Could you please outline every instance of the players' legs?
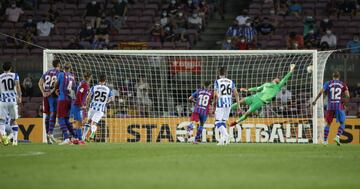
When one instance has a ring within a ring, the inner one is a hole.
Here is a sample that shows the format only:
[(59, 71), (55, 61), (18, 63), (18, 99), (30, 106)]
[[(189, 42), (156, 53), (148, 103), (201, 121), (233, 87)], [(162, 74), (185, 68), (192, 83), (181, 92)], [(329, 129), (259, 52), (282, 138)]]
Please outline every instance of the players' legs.
[(226, 121), (228, 120), (230, 111), (232, 111), (231, 110), (230, 106), (229, 108), (217, 108), (215, 112), (215, 116), (216, 122), (215, 120), (215, 125), (219, 130), (221, 134), (221, 137), (218, 145), (224, 145), (224, 141), (225, 142), (227, 143), (229, 135), (226, 129)]
[(335, 113), (335, 111), (329, 110), (327, 110), (325, 118), (327, 124), (325, 125), (324, 130), (324, 144), (327, 144), (329, 132), (330, 130), (330, 126), (333, 120)]
[[(193, 135), (193, 131), (194, 127), (197, 127), (198, 129), (200, 118), (200, 114), (196, 112), (194, 112), (191, 114), (190, 121), (191, 121), (190, 125), (186, 127), (186, 139), (191, 138), (189, 137)], [(196, 138), (195, 141), (196, 143)]]
[(207, 116), (205, 115), (200, 115), (200, 120), (199, 124), (200, 123), (198, 127), (197, 128), (197, 132), (195, 138), (195, 142), (201, 141), (202, 134), (204, 123), (206, 122)]
[(76, 138), (76, 136), (73, 125), (70, 121), (70, 119), (71, 118), (67, 117), (65, 118), (65, 122), (69, 132), (72, 136), (72, 137)]
[(336, 138), (334, 139), (337, 144), (340, 145), (340, 137), (343, 133), (345, 128), (345, 125), (346, 115), (344, 110), (337, 110), (336, 113), (336, 121), (340, 123), (340, 125), (337, 132)]
[(259, 109), (264, 105), (264, 102), (263, 102), (259, 99), (255, 97), (248, 97), (250, 98), (245, 98), (246, 100), (246, 104), (250, 106), (248, 111), (239, 118), (236, 122), (239, 123), (245, 120), (253, 113)]
[(64, 141), (61, 143), (59, 144), (68, 144), (70, 142), (69, 137), (68, 129), (66, 119), (67, 116), (68, 118), (68, 109), (66, 100), (58, 100), (57, 107), (58, 119), (58, 123), (62, 132), (63, 137)]
[(43, 111), (45, 115), (45, 124), (46, 134), (48, 134), (49, 130), (49, 126), (50, 114), (49, 116), (50, 112), (50, 109), (48, 99), (47, 97), (43, 99)]
[(18, 143), (18, 129), (19, 129), (18, 125), (16, 121), (18, 118), (18, 106), (15, 104), (8, 104), (8, 108), (9, 114), (10, 120), (11, 118), (10, 124), (13, 134), (13, 144), (15, 147)]
[(5, 126), (6, 128), (5, 122), (7, 122), (3, 119), (0, 119), (0, 139), (3, 144), (3, 145), (7, 145), (8, 144), (8, 140), (6, 136)]
[(57, 106), (57, 99), (53, 97), (48, 97), (49, 109), (50, 113), (49, 118), (49, 127), (48, 132), (47, 134), (51, 136), (53, 135), (54, 127), (55, 127), (57, 112), (56, 114)]
[(104, 113), (100, 111), (95, 111), (95, 113), (94, 113), (92, 118), (91, 119), (91, 131), (90, 138), (91, 140), (95, 139), (95, 135), (97, 130), (97, 125), (98, 123), (101, 119), (103, 117)]

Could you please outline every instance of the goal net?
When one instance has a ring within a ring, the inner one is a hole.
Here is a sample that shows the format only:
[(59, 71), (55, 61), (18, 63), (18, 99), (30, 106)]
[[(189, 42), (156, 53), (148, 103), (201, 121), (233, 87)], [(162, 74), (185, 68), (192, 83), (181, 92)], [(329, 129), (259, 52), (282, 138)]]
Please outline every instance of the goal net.
[[(233, 142), (284, 143), (317, 143), (321, 132), (321, 121), (323, 116), (322, 101), (316, 106), (311, 106), (311, 101), (322, 85), (325, 65), (329, 53), (322, 53), (312, 50), (270, 51), (150, 51), (76, 50), (44, 50), (44, 72), (51, 68), (51, 61), (58, 58), (61, 63), (70, 62), (72, 66), (72, 70), (78, 82), (82, 80), (84, 72), (89, 71), (93, 74), (91, 86), (97, 83), (98, 77), (104, 73), (107, 77), (107, 84), (113, 91), (115, 101), (108, 105), (105, 116), (99, 123), (95, 141), (104, 142), (184, 142), (193, 140), (192, 134), (196, 133), (196, 126), (193, 132), (189, 132), (185, 129), (190, 124), (189, 120), (194, 104), (188, 101), (188, 97), (206, 81), (213, 83), (217, 76), (218, 67), (226, 67), (228, 71), (227, 77), (235, 81), (237, 89), (259, 86), (266, 82), (270, 82), (277, 77), (281, 78), (288, 73), (290, 64), (296, 64), (295, 72), (278, 95), (271, 103), (267, 104), (245, 121), (233, 128), (228, 128)], [(214, 125), (214, 116), (210, 115), (204, 126), (202, 137), (202, 142), (216, 142), (219, 138), (219, 132)], [(231, 112), (230, 122), (238, 118), (236, 112)], [(241, 98), (254, 94), (255, 93), (239, 93)], [(243, 106), (242, 108), (245, 112), (249, 107)], [(61, 137), (59, 130), (56, 137)]]

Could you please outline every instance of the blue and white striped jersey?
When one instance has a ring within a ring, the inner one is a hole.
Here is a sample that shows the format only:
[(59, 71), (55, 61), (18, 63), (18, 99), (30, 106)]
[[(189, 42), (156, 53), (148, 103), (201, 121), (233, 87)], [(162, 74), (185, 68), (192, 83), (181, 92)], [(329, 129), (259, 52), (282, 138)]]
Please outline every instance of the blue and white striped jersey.
[(231, 80), (227, 78), (223, 77), (225, 78), (221, 78), (215, 81), (214, 86), (214, 90), (218, 93), (217, 106), (219, 108), (225, 108), (230, 107), (232, 103), (232, 99), (233, 91), (235, 88), (235, 83)]
[(6, 102), (17, 103), (17, 96), (16, 85), (16, 81), (19, 81), (19, 77), (17, 73), (7, 72), (6, 73), (2, 73), (0, 76), (0, 92), (1, 96), (0, 100), (3, 102)]
[(111, 89), (108, 87), (107, 86), (98, 84), (94, 86), (90, 89), (91, 99), (90, 109), (97, 110), (95, 111), (100, 111), (104, 112), (106, 107), (106, 105), (109, 100), (109, 98), (113, 96)]

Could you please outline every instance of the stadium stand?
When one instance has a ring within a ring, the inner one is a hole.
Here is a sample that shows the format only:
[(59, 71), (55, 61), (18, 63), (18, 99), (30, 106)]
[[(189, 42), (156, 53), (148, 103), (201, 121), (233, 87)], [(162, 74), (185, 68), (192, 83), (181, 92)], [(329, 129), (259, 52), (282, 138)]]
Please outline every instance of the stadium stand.
[[(197, 1), (177, 0), (173, 5), (171, 0), (96, 0), (102, 10), (95, 16), (94, 25), (90, 24), (92, 18), (88, 19), (85, 15), (93, 0), (39, 0), (37, 4), (30, 4), (25, 1), (16, 1), (24, 3), (16, 5), (24, 11), (17, 22), (9, 22), (6, 16), (6, 10), (15, 1), (6, 0), (0, 2), (0, 32), (51, 49), (81, 49), (85, 48), (92, 49), (192, 49), (221, 49), (224, 44), (227, 49), (276, 49), (299, 48), (299, 45), (288, 45), (288, 37), (283, 37), (295, 31), (304, 42), (304, 48), (327, 48), (319, 43), (328, 28), (337, 36), (337, 48), (345, 48), (350, 45), (356, 45), (357, 41), (350, 43), (360, 31), (360, 16), (359, 1), (350, 1), (354, 4), (333, 0), (301, 0), (297, 1), (257, 0), (240, 1), (236, 0), (227, 0), (225, 6), (226, 14), (219, 17), (218, 13), (223, 11), (217, 0)], [(20, 72), (24, 75), (29, 70), (37, 70), (33, 79), (40, 76), (42, 49), (22, 43), (0, 34), (0, 52), (1, 60), (35, 60), (21, 66)], [(251, 22), (251, 28), (257, 29), (242, 36), (228, 37), (226, 33), (229, 27), (240, 14), (239, 20), (249, 17)], [(25, 117), (37, 116), (39, 110), (40, 97), (34, 97), (30, 100), (26, 99), (21, 107)], [(355, 92), (348, 109), (350, 115), (359, 116), (360, 96)], [(188, 18), (192, 18), (194, 10), (202, 20), (201, 27), (187, 27)], [(48, 36), (38, 36), (37, 27), (44, 20), (49, 23), (43, 30), (50, 32)], [(150, 32), (158, 22), (163, 29), (159, 34), (159, 40), (154, 40)], [(109, 35), (109, 42), (102, 40), (98, 43), (94, 43), (94, 34)], [(102, 24), (107, 31), (100, 31), (94, 27)], [(353, 54), (347, 57), (359, 60), (359, 55)], [(250, 41), (245, 40), (251, 35), (255, 39)], [(227, 39), (232, 39), (230, 46), (226, 43)], [(353, 87), (352, 91), (358, 92), (359, 88)], [(280, 2), (290, 2), (284, 5)], [(350, 51), (355, 54), (360, 51)], [(35, 96), (40, 95), (36, 91)], [(166, 11), (166, 16), (162, 15)], [(334, 56), (334, 61), (338, 60)], [(88, 24), (91, 28), (87, 29)]]

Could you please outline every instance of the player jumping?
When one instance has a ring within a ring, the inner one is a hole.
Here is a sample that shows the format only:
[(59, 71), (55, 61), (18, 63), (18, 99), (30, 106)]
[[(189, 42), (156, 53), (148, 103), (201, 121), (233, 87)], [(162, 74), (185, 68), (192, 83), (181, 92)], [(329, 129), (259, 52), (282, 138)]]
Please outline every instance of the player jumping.
[[(210, 107), (212, 103), (214, 92), (210, 89), (211, 87), (211, 83), (209, 82), (205, 82), (203, 88), (200, 89), (195, 91), (187, 100), (191, 101), (195, 103), (194, 109), (191, 116), (190, 121), (195, 122), (196, 122), (197, 128), (197, 132), (194, 140), (194, 144), (198, 144), (196, 143), (200, 142), (203, 128), (205, 121), (206, 123), (208, 112), (209, 114)], [(192, 129), (189, 125), (189, 129), (191, 129), (192, 131)]]
[(341, 145), (340, 141), (340, 137), (345, 129), (345, 123), (346, 117), (345, 110), (345, 106), (344, 104), (350, 97), (349, 91), (347, 86), (344, 82), (340, 81), (340, 73), (337, 71), (335, 71), (332, 76), (333, 78), (332, 80), (325, 82), (324, 86), (319, 92), (317, 96), (311, 105), (315, 105), (317, 101), (321, 96), (325, 92), (328, 96), (328, 100), (326, 116), (326, 120), (327, 124), (324, 129), (324, 140), (322, 144), (327, 145), (328, 141), (328, 137), (330, 126), (335, 116), (336, 121), (340, 123), (340, 127), (338, 129), (337, 134), (334, 140), (339, 147)]
[(57, 96), (55, 92), (55, 84), (57, 80), (57, 76), (60, 71), (61, 67), (60, 60), (56, 59), (52, 61), (53, 69), (48, 70), (47, 72), (43, 74), (38, 83), (38, 85), (43, 96), (43, 100), (44, 106), (43, 110), (46, 115), (45, 120), (45, 124), (48, 144), (52, 144), (57, 142), (53, 135), (53, 132), (56, 121), (57, 98)]
[(225, 145), (229, 143), (229, 136), (226, 129), (226, 123), (229, 117), (231, 104), (232, 104), (232, 96), (235, 95), (236, 100), (237, 104), (240, 104), (239, 96), (235, 86), (235, 83), (231, 80), (227, 78), (226, 77), (227, 72), (226, 68), (223, 67), (219, 69), (219, 79), (216, 80), (214, 84), (214, 95), (216, 100), (215, 121), (215, 126), (220, 130), (221, 136), (218, 145)]
[[(251, 96), (245, 98), (240, 101), (240, 104), (243, 105), (245, 104), (249, 106), (249, 110), (242, 115), (239, 119), (234, 122), (233, 122), (229, 125), (233, 126), (247, 119), (248, 115), (249, 116), (256, 111), (266, 104), (270, 103), (273, 98), (278, 94), (281, 89), (292, 75), (292, 72), (293, 74), (295, 68), (295, 64), (291, 64), (290, 67), (290, 72), (286, 74), (282, 80), (281, 79), (281, 82), (279, 78), (275, 78), (272, 82), (266, 83), (258, 87), (251, 88), (249, 89), (243, 88), (239, 89), (242, 91), (259, 92)], [(238, 104), (234, 103), (231, 107), (232, 110), (236, 110), (238, 105)]]
[(91, 80), (91, 73), (89, 72), (85, 72), (84, 75), (84, 80), (82, 80), (77, 88), (75, 98), (72, 103), (71, 108), (71, 115), (74, 119), (75, 133), (75, 140), (72, 142), (75, 144), (85, 144), (85, 143), (82, 139), (82, 132), (83, 118), (84, 112), (82, 112), (86, 110), (86, 98), (88, 94), (89, 88), (89, 84)]
[(89, 123), (85, 124), (84, 131), (82, 138), (82, 140), (85, 140), (91, 125), (91, 129), (90, 140), (94, 140), (97, 128), (98, 123), (104, 115), (107, 103), (111, 102), (112, 100), (112, 93), (111, 89), (107, 86), (105, 85), (106, 81), (106, 76), (102, 74), (99, 78), (99, 84), (98, 84), (94, 86), (90, 89), (90, 92), (87, 97), (87, 106), (90, 102), (88, 113), (88, 122)]
[[(17, 137), (18, 139), (18, 128), (19, 128), (16, 122), (19, 116), (18, 113), (18, 106), (21, 102), (21, 96), (22, 94), (18, 74), (16, 73), (11, 72), (12, 68), (12, 63), (10, 62), (5, 62), (3, 65), (4, 74), (3, 72), (0, 76), (0, 95), (1, 93), (0, 101), (1, 101), (0, 105), (0, 109), (2, 109), (3, 113), (2, 118), (4, 119), (8, 114), (11, 120), (10, 123), (14, 135), (13, 137), (13, 141), (12, 145), (15, 146), (18, 144)], [(4, 130), (5, 124), (0, 124), (0, 128), (1, 132)], [(2, 141), (7, 140), (5, 134), (4, 136), (2, 132)]]
[(69, 120), (71, 104), (71, 94), (73, 90), (73, 86), (75, 83), (75, 79), (72, 73), (70, 73), (71, 68), (71, 64), (69, 63), (65, 63), (64, 66), (64, 71), (59, 73), (57, 76), (57, 81), (54, 88), (58, 89), (58, 94), (57, 106), (58, 122), (60, 126), (60, 128), (63, 134), (63, 142), (59, 143), (61, 144), (59, 145), (70, 144), (69, 134), (68, 131), (74, 136), (75, 135), (73, 129), (73, 127)]

